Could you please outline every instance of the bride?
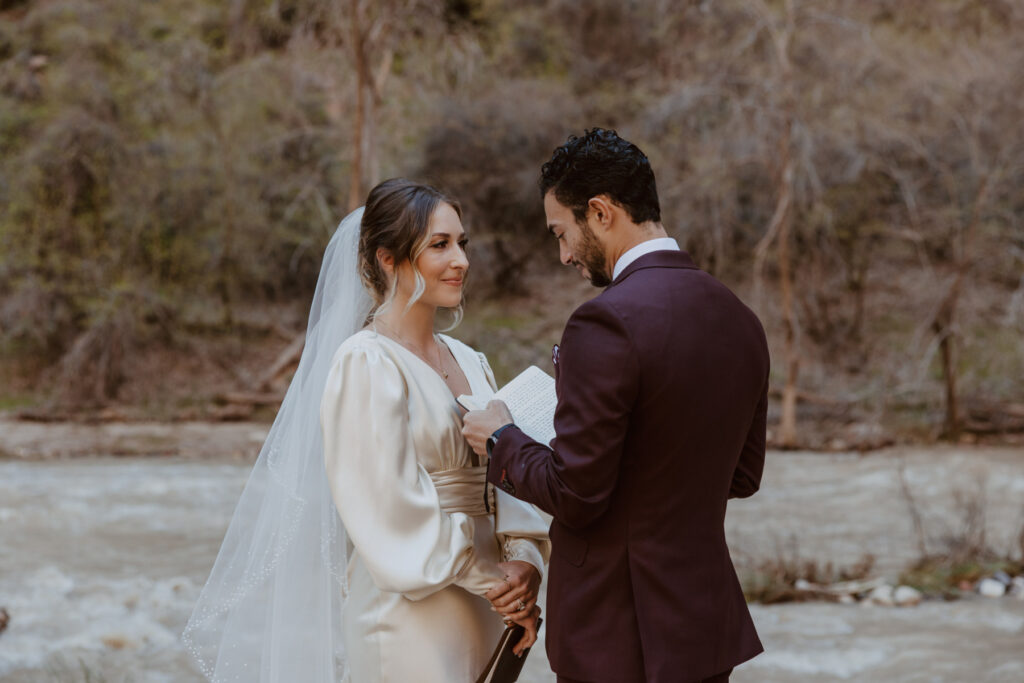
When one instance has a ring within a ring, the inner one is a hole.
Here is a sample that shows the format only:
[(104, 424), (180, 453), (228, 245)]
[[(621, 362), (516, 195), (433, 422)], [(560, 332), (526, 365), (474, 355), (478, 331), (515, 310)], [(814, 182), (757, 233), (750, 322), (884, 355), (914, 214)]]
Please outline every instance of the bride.
[(463, 440), (457, 394), (490, 394), (496, 386), (485, 357), (457, 340), (434, 332), (439, 308), (459, 319), (468, 264), (459, 205), (432, 187), (395, 178), (373, 188), (364, 207), (343, 220), (326, 251), (311, 311), (303, 356), (236, 510), (210, 576), (183, 634), (187, 648), (210, 681), (387, 683), (412, 680), (445, 683), (473, 682), (486, 664), (507, 619), (526, 626), (528, 632), (516, 649), (520, 651), (536, 640), (537, 592), (548, 547), (545, 524), (535, 509), (486, 484), (486, 467)]

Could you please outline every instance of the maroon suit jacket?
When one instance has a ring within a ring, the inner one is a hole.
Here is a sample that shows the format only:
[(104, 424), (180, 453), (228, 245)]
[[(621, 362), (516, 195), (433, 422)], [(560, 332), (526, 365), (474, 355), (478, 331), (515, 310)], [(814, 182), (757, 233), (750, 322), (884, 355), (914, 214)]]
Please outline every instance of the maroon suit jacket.
[(762, 649), (732, 564), (723, 529), (728, 498), (750, 496), (758, 489), (764, 462), (769, 357), (764, 332), (756, 316), (720, 282), (697, 268), (684, 251), (657, 251), (636, 259), (601, 295), (579, 307), (569, 319), (555, 357), (558, 401), (552, 448), (534, 441), (513, 426), (505, 430), (494, 447), (488, 475), (491, 482), (554, 515), (546, 615), (548, 657), (556, 674), (580, 681), (674, 683), (711, 677), (757, 655)]

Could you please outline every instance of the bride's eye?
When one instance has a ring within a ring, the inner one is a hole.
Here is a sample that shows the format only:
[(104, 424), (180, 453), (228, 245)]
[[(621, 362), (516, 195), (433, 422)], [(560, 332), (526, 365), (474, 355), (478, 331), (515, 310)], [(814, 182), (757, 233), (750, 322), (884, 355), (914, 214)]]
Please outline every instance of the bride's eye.
[(464, 251), (468, 245), (469, 240), (467, 239), (463, 239), (459, 241), (459, 245)]
[(438, 248), (442, 249), (446, 247), (447, 247), (447, 240), (443, 240), (438, 242), (431, 245), (434, 248)]

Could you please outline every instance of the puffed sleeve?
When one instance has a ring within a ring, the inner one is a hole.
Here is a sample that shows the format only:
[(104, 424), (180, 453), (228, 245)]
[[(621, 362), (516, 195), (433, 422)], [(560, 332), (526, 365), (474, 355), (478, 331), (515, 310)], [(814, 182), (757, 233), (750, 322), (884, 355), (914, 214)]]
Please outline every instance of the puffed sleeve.
[(548, 536), (549, 522), (545, 521), (539, 511), (532, 505), (515, 498), (496, 488), (495, 492), (496, 514), (496, 534), (501, 542), (504, 561), (518, 560), (525, 561), (535, 566), (542, 576), (550, 555), (550, 542)]
[[(535, 566), (540, 574), (544, 575), (544, 568), (550, 556), (550, 542), (548, 536), (549, 523), (534, 506), (511, 496), (499, 489), (495, 489), (496, 507), (496, 534), (502, 546), (502, 554), (505, 561), (518, 560), (525, 561)], [(486, 378), (492, 389), (496, 391), (497, 387), (493, 372), (484, 354), (477, 352)]]
[(326, 471), (332, 496), (349, 537), (380, 590), (400, 593), (413, 600), (421, 599), (453, 583), (481, 596), (504, 578), (496, 564), (478, 558), (474, 550), (474, 523), (467, 514), (442, 512), (432, 480), (417, 461), (409, 429), (407, 390), (404, 378), (395, 363), (377, 348), (355, 347), (339, 351), (327, 380), (320, 409)]

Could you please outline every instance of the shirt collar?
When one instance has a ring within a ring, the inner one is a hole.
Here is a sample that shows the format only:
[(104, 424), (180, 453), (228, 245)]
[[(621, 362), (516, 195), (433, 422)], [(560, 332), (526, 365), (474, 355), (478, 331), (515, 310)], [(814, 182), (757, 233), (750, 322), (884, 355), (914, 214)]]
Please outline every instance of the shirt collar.
[(665, 237), (663, 238), (654, 238), (640, 243), (623, 253), (614, 266), (612, 277), (613, 282), (624, 271), (626, 267), (640, 257), (654, 251), (669, 250), (679, 251), (680, 248), (675, 238)]

